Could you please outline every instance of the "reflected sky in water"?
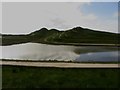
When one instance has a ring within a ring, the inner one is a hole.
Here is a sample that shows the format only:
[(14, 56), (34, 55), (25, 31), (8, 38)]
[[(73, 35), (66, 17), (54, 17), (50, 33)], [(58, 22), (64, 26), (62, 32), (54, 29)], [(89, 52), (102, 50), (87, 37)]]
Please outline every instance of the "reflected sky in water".
[(117, 48), (113, 47), (101, 47), (79, 46), (75, 46), (59, 45), (51, 45), (43, 44), (31, 43), (28, 43), (24, 44), (15, 45), (7, 46), (0, 46), (0, 49), (2, 49), (2, 56), (0, 56), (0, 58), (5, 59), (12, 59), (29, 60), (55, 60), (64, 61), (62, 60), (67, 61), (71, 60), (82, 61), (117, 61), (118, 59), (118, 55), (119, 57), (118, 53)]
[(96, 52), (92, 53), (80, 54), (81, 55), (77, 58), (75, 59), (78, 61), (86, 62), (87, 61), (91, 62), (94, 61), (98, 61), (107, 62), (114, 61), (118, 61), (118, 58), (120, 58), (120, 55), (118, 53), (120, 52), (116, 51), (113, 51), (109, 52)]

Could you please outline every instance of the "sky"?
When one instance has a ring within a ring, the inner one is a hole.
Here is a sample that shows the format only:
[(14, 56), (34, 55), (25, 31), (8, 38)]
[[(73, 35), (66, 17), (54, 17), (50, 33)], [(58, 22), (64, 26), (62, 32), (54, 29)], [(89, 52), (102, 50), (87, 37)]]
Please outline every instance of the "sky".
[(117, 2), (90, 2), (93, 0), (86, 0), (86, 2), (69, 2), (72, 0), (68, 0), (68, 2), (7, 2), (2, 2), (2, 32), (0, 32), (1, 33), (14, 34), (18, 34), (29, 33), (39, 29), (45, 27), (49, 29), (55, 28), (61, 30), (67, 30), (74, 27), (80, 26), (86, 28), (94, 29), (95, 30), (111, 32), (118, 33), (118, 4), (117, 0), (115, 1)]

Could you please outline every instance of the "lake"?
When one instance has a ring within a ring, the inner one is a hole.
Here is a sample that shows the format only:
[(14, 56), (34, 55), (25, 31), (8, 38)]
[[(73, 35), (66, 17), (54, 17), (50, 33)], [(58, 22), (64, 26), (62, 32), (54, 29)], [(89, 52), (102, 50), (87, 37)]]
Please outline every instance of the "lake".
[(27, 43), (25, 44), (19, 44), (7, 46), (0, 46), (0, 50), (2, 50), (2, 56), (0, 56), (1, 59), (11, 59), (28, 60), (52, 60), (65, 61), (69, 61), (69, 60), (73, 61), (88, 62), (86, 61), (94, 62), (92, 61), (101, 62), (99, 61), (104, 62), (109, 62), (113, 61), (114, 62), (118, 61), (118, 57), (120, 57), (120, 55), (118, 53), (118, 48), (116, 47), (103, 47), (97, 46), (99, 47), (95, 46), (76, 46), (60, 45), (51, 45), (35, 43)]

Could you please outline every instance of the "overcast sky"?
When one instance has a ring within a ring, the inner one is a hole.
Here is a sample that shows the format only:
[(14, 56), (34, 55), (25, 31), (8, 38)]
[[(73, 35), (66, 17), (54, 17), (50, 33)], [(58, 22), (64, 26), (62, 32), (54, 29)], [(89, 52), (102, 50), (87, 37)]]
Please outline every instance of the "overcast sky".
[(113, 32), (118, 32), (118, 3), (116, 2), (75, 2), (51, 2), (13, 2), (7, 3), (9, 2), (3, 2), (2, 5), (2, 33), (11, 33), (16, 34), (29, 33), (34, 31), (43, 27), (45, 27), (49, 29), (54, 28), (61, 30), (67, 30), (67, 29), (79, 26), (92, 29), (104, 31)]

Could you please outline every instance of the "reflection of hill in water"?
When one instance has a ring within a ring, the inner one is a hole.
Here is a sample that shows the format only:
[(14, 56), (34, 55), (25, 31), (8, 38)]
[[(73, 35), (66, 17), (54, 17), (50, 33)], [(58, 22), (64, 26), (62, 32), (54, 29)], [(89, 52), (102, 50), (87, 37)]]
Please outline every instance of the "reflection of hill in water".
[(118, 47), (101, 47), (97, 46), (99, 47), (94, 46), (90, 46), (92, 47), (88, 46), (86, 47), (78, 48), (74, 49), (74, 52), (77, 54), (81, 54), (90, 53), (101, 52), (105, 52), (108, 51), (106, 52), (117, 51), (118, 49)]
[[(23, 44), (8, 46), (4, 46), (0, 47), (2, 48), (2, 57), (0, 58), (12, 59), (29, 60), (58, 60), (62, 61), (65, 60), (63, 61), (76, 60), (83, 60), (83, 62), (85, 58), (88, 57), (87, 55), (94, 52), (95, 53), (106, 52), (109, 54), (104, 54), (109, 58), (114, 53), (111, 53), (111, 51), (115, 51), (116, 53), (116, 48), (104, 47), (87, 47), (81, 46), (83, 47), (77, 46), (57, 45), (50, 45), (44, 44), (30, 43), (26, 43), (28, 44)], [(93, 57), (96, 57), (101, 56), (101, 54), (98, 54)], [(118, 56), (113, 55), (115, 56), (112, 56), (113, 58)], [(82, 55), (83, 59), (78, 58), (81, 57)], [(77, 50), (77, 54), (76, 52)], [(113, 61), (115, 61), (114, 59)]]

